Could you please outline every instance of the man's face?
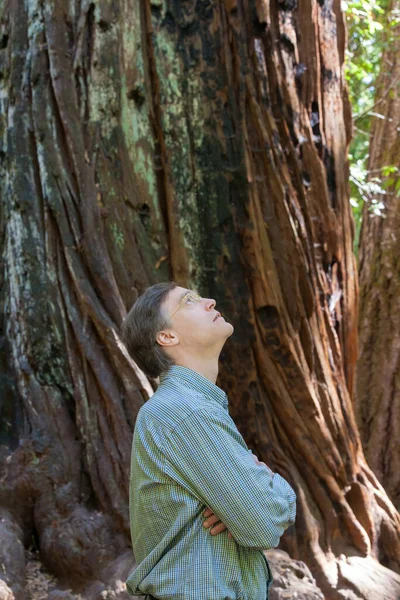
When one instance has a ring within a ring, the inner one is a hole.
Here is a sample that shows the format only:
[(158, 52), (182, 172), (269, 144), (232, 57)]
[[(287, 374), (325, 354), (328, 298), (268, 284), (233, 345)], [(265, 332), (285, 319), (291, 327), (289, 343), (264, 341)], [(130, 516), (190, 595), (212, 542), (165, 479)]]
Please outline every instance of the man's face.
[(157, 339), (165, 348), (169, 347), (172, 349), (179, 345), (179, 351), (200, 352), (204, 354), (219, 352), (228, 337), (233, 333), (234, 329), (232, 325), (228, 323), (215, 307), (216, 303), (214, 299), (204, 298), (197, 298), (188, 293), (188, 289), (178, 286), (169, 293), (163, 304), (163, 311), (170, 321), (170, 326), (159, 333)]

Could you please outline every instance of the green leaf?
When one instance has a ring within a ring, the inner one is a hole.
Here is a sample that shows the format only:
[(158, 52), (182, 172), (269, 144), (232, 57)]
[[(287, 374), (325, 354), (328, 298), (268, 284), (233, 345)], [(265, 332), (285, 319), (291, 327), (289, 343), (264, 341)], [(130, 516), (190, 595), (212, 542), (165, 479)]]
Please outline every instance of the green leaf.
[(381, 168), (382, 174), (384, 176), (388, 176), (389, 174), (398, 172), (398, 168), (394, 165), (386, 165)]

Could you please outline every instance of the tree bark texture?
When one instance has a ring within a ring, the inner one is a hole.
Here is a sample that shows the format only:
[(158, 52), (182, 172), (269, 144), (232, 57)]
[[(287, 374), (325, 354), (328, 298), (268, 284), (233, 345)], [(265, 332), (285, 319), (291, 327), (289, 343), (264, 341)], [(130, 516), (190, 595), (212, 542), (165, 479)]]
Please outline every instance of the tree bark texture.
[(348, 198), (347, 148), (351, 132), (349, 104), (343, 78), (345, 31), (339, 0), (267, 1), (79, 0), (1, 0), (1, 226), (3, 250), (1, 297), (5, 313), (1, 369), (5, 389), (1, 504), (17, 561), (13, 561), (14, 576), (0, 575), (19, 593), (24, 567), (20, 546), (34, 534), (44, 562), (60, 577), (77, 583), (102, 578), (103, 568), (126, 553), (129, 527), (127, 510), (130, 445), (137, 411), (156, 386), (142, 375), (120, 343), (118, 330), (126, 311), (149, 284), (169, 279), (218, 299), (218, 307), (236, 327), (221, 356), (220, 385), (228, 392), (232, 415), (251, 448), (292, 483), (298, 494), (298, 521), (283, 537), (281, 547), (308, 565), (326, 598), (396, 598), (399, 592), (400, 522), (398, 514), (363, 457), (352, 401), (357, 345), (357, 271), (352, 249), (354, 230)]
[[(385, 194), (377, 194), (375, 200), (382, 203), (380, 214), (372, 210), (375, 206), (364, 204), (360, 237), (360, 317), (359, 321), (360, 341), (360, 351), (357, 368), (357, 417), (366, 458), (398, 510), (400, 509), (400, 265), (399, 261), (400, 203), (399, 175), (395, 172), (385, 175), (381, 168), (391, 166), (400, 169), (400, 25), (388, 29), (385, 50), (382, 57), (380, 75), (377, 82), (374, 112), (371, 133), (368, 168), (371, 177), (381, 178)], [(394, 0), (388, 10), (388, 23), (393, 20), (400, 9), (400, 2)]]

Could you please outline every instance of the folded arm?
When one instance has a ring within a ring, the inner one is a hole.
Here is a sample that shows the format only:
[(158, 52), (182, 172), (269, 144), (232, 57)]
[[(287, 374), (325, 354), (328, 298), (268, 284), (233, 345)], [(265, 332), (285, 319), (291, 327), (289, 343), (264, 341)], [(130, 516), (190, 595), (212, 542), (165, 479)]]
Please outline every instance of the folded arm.
[(224, 412), (209, 408), (196, 411), (173, 431), (170, 435), (164, 451), (170, 474), (177, 473), (185, 482), (188, 489), (216, 514), (229, 530), (236, 541), (243, 546), (265, 549), (277, 546), (280, 538), (286, 528), (294, 522), (296, 510), (296, 496), (289, 484), (277, 473), (273, 474), (265, 465), (255, 462), (231, 418)]

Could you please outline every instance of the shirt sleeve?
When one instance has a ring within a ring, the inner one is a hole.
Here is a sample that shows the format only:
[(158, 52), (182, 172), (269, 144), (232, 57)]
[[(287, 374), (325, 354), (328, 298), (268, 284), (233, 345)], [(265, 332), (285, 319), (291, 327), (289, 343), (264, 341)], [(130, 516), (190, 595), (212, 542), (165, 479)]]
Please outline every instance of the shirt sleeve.
[(257, 465), (231, 417), (209, 408), (195, 411), (170, 433), (163, 450), (172, 478), (176, 474), (186, 487), (219, 517), (239, 544), (246, 547), (265, 549), (276, 547), (285, 529), (294, 522), (296, 511), (296, 495), (292, 488), (279, 474), (271, 472), (262, 465)]

